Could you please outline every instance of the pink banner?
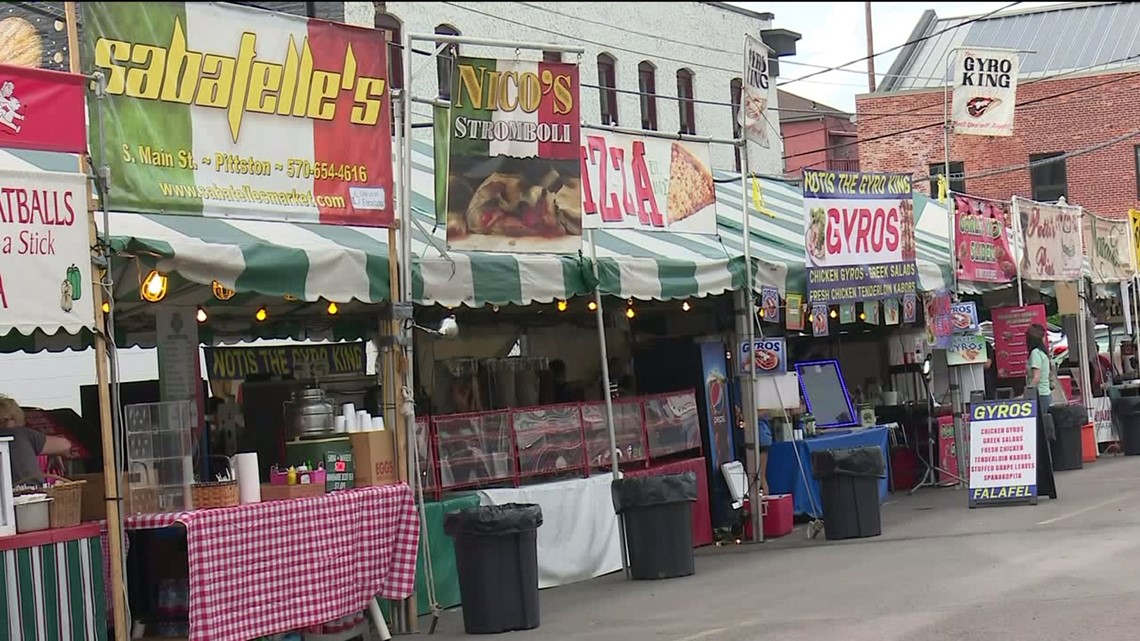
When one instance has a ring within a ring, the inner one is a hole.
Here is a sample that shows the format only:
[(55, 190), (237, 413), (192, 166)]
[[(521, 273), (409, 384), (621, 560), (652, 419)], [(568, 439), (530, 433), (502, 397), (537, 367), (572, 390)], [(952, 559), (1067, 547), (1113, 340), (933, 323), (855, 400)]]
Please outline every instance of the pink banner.
[(958, 264), (958, 276), (960, 280), (995, 283), (1007, 283), (1015, 279), (1017, 269), (1011, 249), (1011, 218), (1008, 204), (955, 194), (953, 198), (956, 235), (956, 253)]

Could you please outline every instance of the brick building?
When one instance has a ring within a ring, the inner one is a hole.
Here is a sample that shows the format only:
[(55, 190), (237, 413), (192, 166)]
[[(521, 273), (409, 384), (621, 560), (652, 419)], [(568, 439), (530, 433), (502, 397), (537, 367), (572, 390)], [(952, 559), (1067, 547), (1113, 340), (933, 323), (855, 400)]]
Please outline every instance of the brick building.
[(834, 108), (779, 89), (779, 118), (780, 132), (784, 142), (785, 162), (784, 173), (797, 179), (805, 168), (854, 171), (859, 170), (858, 147), (855, 143), (857, 136), (853, 115)]
[[(950, 136), (951, 189), (1004, 201), (1015, 195), (1042, 201), (1055, 201), (1060, 195), (1102, 216), (1120, 217), (1140, 204), (1140, 112), (1135, 99), (1140, 93), (1140, 3), (1106, 2), (1054, 6), (998, 14), (903, 48), (877, 92), (856, 97), (860, 161), (864, 170), (912, 172), (917, 189), (929, 192), (932, 182), (919, 179), (943, 172), (943, 113), (946, 58), (958, 46), (995, 47), (1034, 52), (1021, 54), (1014, 132), (1013, 137)], [(913, 41), (961, 24), (966, 18), (939, 19), (932, 11), (925, 12), (908, 41)], [(1093, 151), (1034, 167), (996, 173), (997, 169), (1018, 166), (1104, 144), (1134, 132), (1134, 136)]]

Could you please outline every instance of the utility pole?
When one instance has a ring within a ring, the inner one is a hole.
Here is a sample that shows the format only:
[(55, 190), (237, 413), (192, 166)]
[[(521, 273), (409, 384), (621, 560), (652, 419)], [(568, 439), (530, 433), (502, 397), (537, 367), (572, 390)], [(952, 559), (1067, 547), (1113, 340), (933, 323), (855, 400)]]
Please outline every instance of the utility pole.
[(872, 4), (869, 0), (864, 2), (865, 8), (865, 22), (867, 57), (867, 67), (869, 92), (873, 93), (876, 89), (876, 80), (874, 54), (873, 40), (872, 13)]

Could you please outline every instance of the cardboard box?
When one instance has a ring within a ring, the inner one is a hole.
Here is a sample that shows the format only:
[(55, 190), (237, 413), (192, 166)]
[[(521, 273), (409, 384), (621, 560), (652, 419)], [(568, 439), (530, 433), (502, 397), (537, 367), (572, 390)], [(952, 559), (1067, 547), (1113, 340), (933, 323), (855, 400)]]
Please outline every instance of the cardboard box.
[(398, 473), (395, 462), (395, 451), (393, 433), (389, 430), (354, 433), (349, 434), (355, 465), (354, 479), (357, 487), (386, 485), (398, 482)]

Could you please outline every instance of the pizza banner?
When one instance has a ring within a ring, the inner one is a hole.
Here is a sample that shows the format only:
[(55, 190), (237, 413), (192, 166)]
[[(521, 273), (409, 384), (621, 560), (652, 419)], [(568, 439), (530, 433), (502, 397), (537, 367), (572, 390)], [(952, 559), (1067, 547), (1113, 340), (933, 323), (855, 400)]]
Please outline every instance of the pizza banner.
[(1135, 264), (1133, 244), (1132, 227), (1129, 220), (1107, 220), (1085, 212), (1082, 218), (1082, 231), (1091, 274), (1091, 280), (1095, 283), (1118, 283), (1131, 281), (1135, 274)]
[(85, 92), (85, 77), (77, 74), (0, 64), (0, 147), (85, 154), (87, 147)]
[(594, 229), (634, 228), (646, 231), (666, 231), (717, 234), (717, 203), (708, 144), (631, 135), (599, 130), (589, 130), (583, 133), (581, 148), (583, 175), (582, 202), (584, 227)]
[(94, 108), (104, 109), (105, 136), (90, 132), (92, 149), (110, 166), (112, 206), (117, 210), (294, 222), (389, 226), (393, 220), (390, 102), (385, 41), (372, 30), (223, 3), (201, 2), (83, 2), (82, 54), (86, 64), (107, 76), (107, 98), (91, 102)]
[(829, 305), (850, 302), (898, 298), (917, 291), (917, 274), (911, 175), (804, 170), (803, 185), (806, 236), (805, 240), (809, 303)]
[(959, 194), (953, 194), (956, 254), (959, 280), (993, 283), (1008, 283), (1017, 277), (1017, 267), (1012, 249), (1013, 245), (1012, 221), (1007, 203), (981, 199)]
[(446, 180), (448, 244), (459, 250), (537, 253), (574, 253), (581, 250), (582, 208), (581, 164), (580, 159), (579, 70), (577, 64), (465, 57), (458, 56), (453, 76), (447, 173), (436, 171), (437, 180)]
[(953, 133), (960, 134), (992, 136), (1012, 136), (1016, 101), (1016, 88), (1019, 69), (1018, 55), (1017, 51), (968, 48), (958, 49), (954, 67), (951, 126)]
[(1061, 205), (1046, 204), (1014, 197), (1012, 203), (1014, 217), (1020, 222), (1024, 243), (1024, 250), (1021, 262), (1021, 275), (1024, 279), (1042, 281), (1073, 281), (1081, 277), (1083, 261), (1081, 208)]

